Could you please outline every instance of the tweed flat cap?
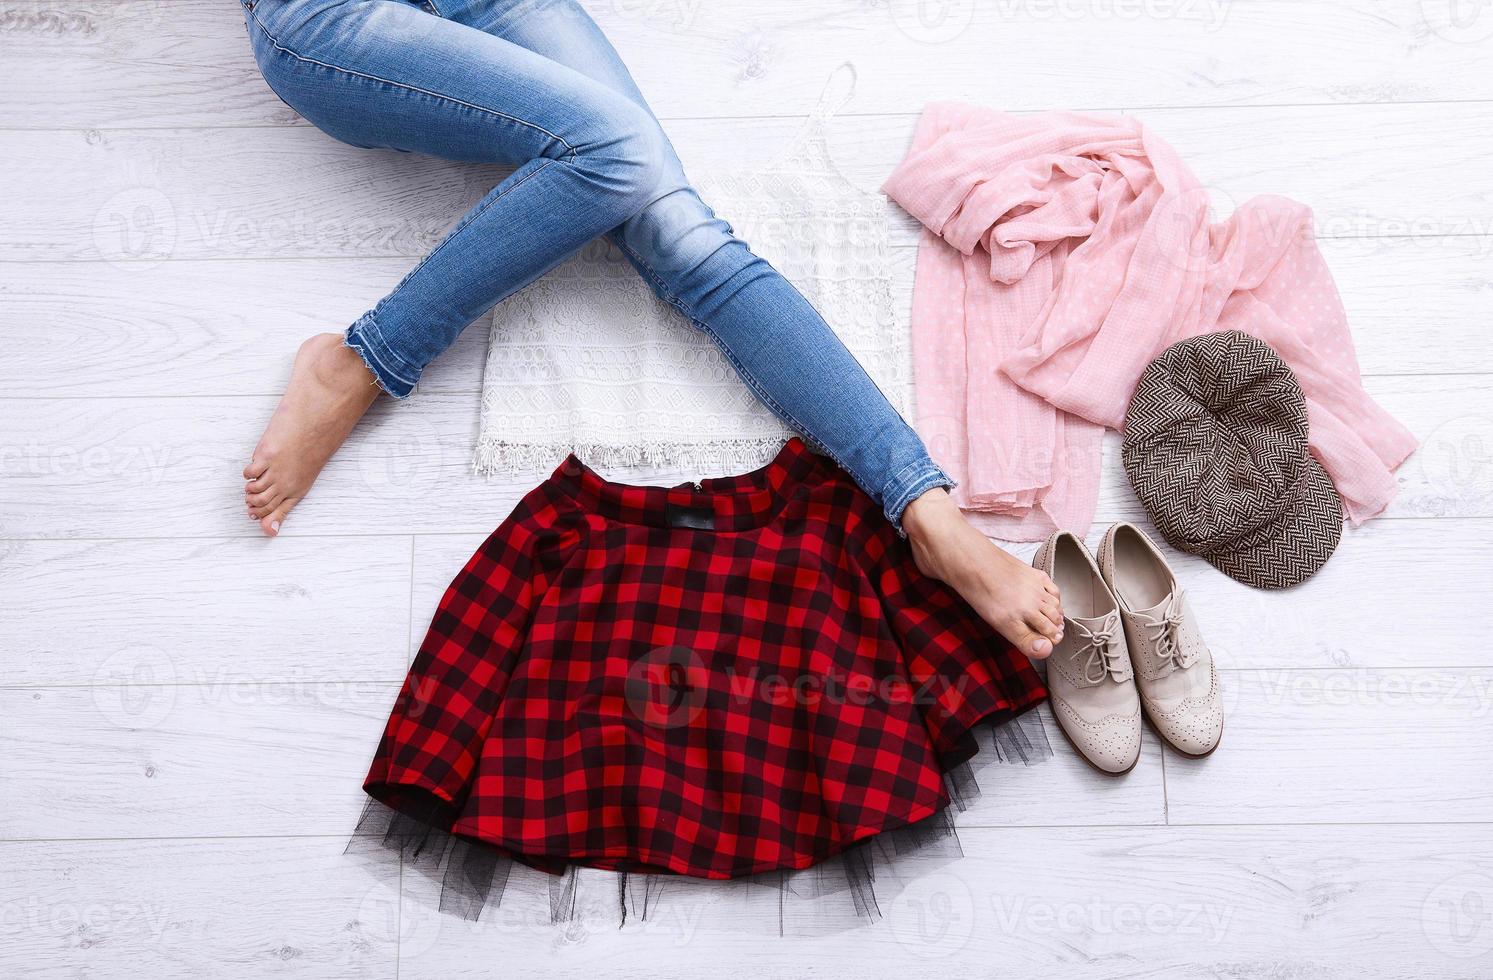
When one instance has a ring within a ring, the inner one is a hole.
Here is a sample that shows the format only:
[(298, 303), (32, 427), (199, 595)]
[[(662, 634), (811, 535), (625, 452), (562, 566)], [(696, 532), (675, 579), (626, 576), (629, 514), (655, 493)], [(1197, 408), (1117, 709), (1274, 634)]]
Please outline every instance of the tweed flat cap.
[(1122, 455), (1130, 483), (1158, 531), (1175, 548), (1202, 557), (1236, 580), (1261, 588), (1284, 588), (1305, 580), (1328, 560), (1340, 539), (1343, 504), (1326, 472), (1307, 449), (1308, 425), (1305, 399), (1289, 366), (1262, 340), (1236, 330), (1192, 337), (1170, 345), (1148, 365), (1134, 391), (1126, 415)]

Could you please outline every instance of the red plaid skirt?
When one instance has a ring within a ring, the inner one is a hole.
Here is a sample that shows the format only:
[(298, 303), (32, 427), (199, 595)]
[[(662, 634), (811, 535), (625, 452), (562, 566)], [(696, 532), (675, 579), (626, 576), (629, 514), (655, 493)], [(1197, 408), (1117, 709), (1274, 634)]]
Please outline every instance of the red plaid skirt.
[(950, 803), (943, 774), (974, 753), (974, 725), (1007, 720), (1041, 702), (1046, 693), (1032, 666), (948, 587), (919, 573), (905, 540), (843, 471), (793, 438), (770, 464), (749, 474), (666, 488), (609, 483), (572, 456), (527, 496), (469, 560), (446, 592), (398, 698), (365, 783), (366, 792), (388, 807), (547, 871), (572, 865), (722, 878), (810, 866), (871, 836), (927, 819)]

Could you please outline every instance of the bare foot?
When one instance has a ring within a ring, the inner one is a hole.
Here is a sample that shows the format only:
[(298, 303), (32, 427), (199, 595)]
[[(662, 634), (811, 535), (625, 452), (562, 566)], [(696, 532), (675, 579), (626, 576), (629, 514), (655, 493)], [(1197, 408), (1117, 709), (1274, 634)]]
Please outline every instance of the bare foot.
[(296, 356), (288, 386), (242, 475), (248, 480), (245, 492), (249, 516), (259, 522), (265, 535), (276, 536), (286, 515), (304, 497), (331, 456), (339, 448), (380, 391), (373, 376), (356, 352), (345, 346), (341, 334), (320, 334), (303, 342)]
[(1038, 659), (1048, 657), (1064, 632), (1059, 590), (1046, 574), (995, 545), (966, 520), (944, 488), (936, 488), (915, 499), (904, 511), (902, 520), (918, 566), (925, 574), (943, 581), (960, 594), (982, 617), (1023, 652)]

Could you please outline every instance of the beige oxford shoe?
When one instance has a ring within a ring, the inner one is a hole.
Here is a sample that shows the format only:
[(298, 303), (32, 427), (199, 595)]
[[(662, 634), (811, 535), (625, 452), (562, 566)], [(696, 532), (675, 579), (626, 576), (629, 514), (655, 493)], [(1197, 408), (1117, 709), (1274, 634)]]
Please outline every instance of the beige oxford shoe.
[(1063, 636), (1046, 662), (1051, 709), (1060, 729), (1078, 754), (1101, 773), (1119, 776), (1134, 768), (1141, 748), (1141, 710), (1119, 608), (1082, 539), (1062, 530), (1051, 535), (1034, 556), (1033, 565), (1046, 573), (1058, 586), (1065, 616)]
[(1123, 521), (1108, 529), (1099, 549), (1099, 568), (1118, 604), (1144, 712), (1166, 745), (1189, 757), (1204, 757), (1217, 749), (1223, 730), (1223, 708), (1217, 669), (1182, 590), (1158, 548), (1142, 531)]

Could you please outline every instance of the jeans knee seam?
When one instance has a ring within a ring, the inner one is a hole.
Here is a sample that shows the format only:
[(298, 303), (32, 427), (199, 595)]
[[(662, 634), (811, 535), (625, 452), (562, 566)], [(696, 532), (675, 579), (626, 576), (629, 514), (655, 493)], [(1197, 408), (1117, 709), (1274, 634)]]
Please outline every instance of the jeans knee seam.
[(843, 469), (849, 472), (840, 458), (831, 449), (807, 432), (806, 428), (791, 411), (787, 409), (762, 387), (728, 347), (722, 343), (719, 337), (711, 327), (702, 321), (690, 318), (692, 323), (709, 336), (715, 345), (726, 357), (738, 374), (768, 408), (803, 438), (832, 459)]
[[(396, 294), (434, 257), (441, 252), (454, 236), (502, 198), (547, 167), (554, 160), (546, 159), (541, 165), (512, 185), (468, 213), (451, 232), (415, 265), (396, 285), (389, 295)], [(394, 351), (383, 338), (382, 329), (377, 327), (377, 313), (387, 302), (390, 296), (386, 296), (363, 317), (373, 323), (377, 343), (383, 355), (398, 362), (403, 367), (409, 367), (408, 362)], [(412, 387), (418, 382), (409, 380), (391, 371), (399, 379)], [(423, 367), (417, 373), (423, 373)]]
[(697, 326), (704, 326), (696, 320), (669, 288), (667, 284), (647, 260), (618, 235), (614, 240), (619, 249), (632, 259), (637, 267), (645, 272), (649, 280), (656, 285), (665, 301)]
[(632, 258), (660, 288), (666, 300), (695, 326), (707, 335), (732, 365), (738, 374), (758, 398), (776, 415), (810, 444), (829, 457), (842, 469), (849, 473), (849, 469), (838, 455), (808, 432), (806, 427), (788, 410), (767, 392), (721, 340), (718, 334), (705, 322), (695, 317), (671, 292), (664, 281), (646, 260), (625, 242), (617, 241), (619, 248)]
[(352, 77), (387, 85), (488, 114), (541, 133), (565, 147), (568, 156), (573, 159), (578, 153), (577, 149), (562, 137), (538, 125), (491, 108), (473, 103), (447, 95), (316, 59), (301, 54), (282, 43), (263, 22), (256, 11), (251, 10), (250, 14), (258, 28), (276, 49), (299, 61), (342, 73)]
[[(553, 160), (546, 158), (541, 165), (498, 194), (485, 201), (467, 213), (449, 233), (407, 273), (393, 289), (391, 295), (400, 289), (429, 262), (445, 248), (457, 234), (486, 212), (490, 208), (524, 183), (544, 170)], [(375, 308), (387, 301), (387, 296)]]
[[(693, 315), (673, 293), (644, 257), (618, 236), (613, 239), (619, 248), (651, 282), (657, 284), (664, 299), (693, 325), (709, 337), (756, 396), (781, 420), (791, 427), (808, 443), (830, 458), (843, 470), (854, 475), (837, 454), (809, 433), (796, 416), (770, 395), (749, 372), (709, 324)], [(935, 486), (953, 487), (958, 485), (927, 456), (910, 462), (897, 471), (887, 486), (897, 486), (908, 472), (926, 468), (926, 474), (908, 486), (898, 490), (900, 500), (886, 501), (887, 487), (877, 488), (873, 497), (879, 493), (883, 510), (899, 536), (906, 537), (900, 521), (901, 513), (910, 502), (912, 493), (919, 489), (930, 489)]]
[(840, 457), (831, 449), (813, 436), (794, 414), (777, 401), (745, 367), (714, 330), (706, 322), (690, 317), (690, 321), (709, 337), (732, 365), (738, 375), (767, 407), (799, 435), (818, 450), (832, 459), (841, 469), (850, 472)]

